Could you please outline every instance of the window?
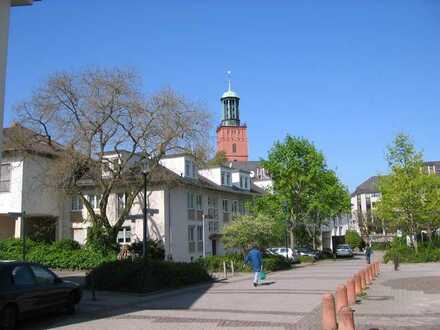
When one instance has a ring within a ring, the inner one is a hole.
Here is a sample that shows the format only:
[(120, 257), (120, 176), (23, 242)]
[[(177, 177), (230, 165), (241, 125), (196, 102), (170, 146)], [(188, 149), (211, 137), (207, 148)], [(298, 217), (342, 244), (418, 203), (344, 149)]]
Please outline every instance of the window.
[(245, 177), (245, 186), (244, 187), (245, 189), (249, 189), (249, 178), (247, 177)]
[(221, 183), (222, 185), (226, 185), (226, 173), (223, 171), (221, 171)]
[(195, 245), (194, 236), (195, 226), (191, 225), (192, 226), (188, 226), (188, 244), (190, 254), (195, 252)]
[(233, 151), (232, 149), (233, 153), (235, 153), (237, 152), (237, 147), (235, 143), (232, 145), (232, 147)]
[(190, 177), (191, 177), (191, 168), (192, 166), (191, 161), (187, 160), (185, 160), (185, 176)]
[(208, 229), (210, 233), (217, 233), (219, 230), (219, 225), (218, 221), (209, 221), (208, 225)]
[(92, 208), (95, 209), (99, 208), (99, 204), (101, 199), (101, 195), (93, 194), (89, 194), (88, 196), (87, 194), (87, 199), (90, 203)]
[(15, 286), (26, 286), (33, 285), (35, 284), (33, 275), (32, 274), (30, 270), (27, 266), (18, 266), (13, 269), (12, 274), (13, 282)]
[(77, 196), (72, 196), (71, 205), (71, 211), (82, 211), (83, 207), (83, 205), (82, 200), (80, 196), (76, 195)]
[(117, 242), (120, 244), (127, 244), (131, 243), (131, 227), (127, 226), (126, 227), (122, 227), (117, 236)]
[(197, 170), (196, 172), (196, 167), (195, 163), (192, 163), (192, 177), (195, 178), (196, 178), (196, 174)]
[(245, 213), (245, 209), (244, 202), (242, 199), (239, 203), (239, 213), (242, 215), (246, 214)]
[(50, 272), (46, 269), (40, 266), (32, 265), (30, 267), (32, 270), (34, 274), (37, 284), (54, 284), (56, 278), (54, 274)]
[(232, 211), (233, 215), (236, 215), (238, 212), (238, 201), (236, 200), (235, 199), (232, 203)]
[(218, 217), (218, 208), (217, 199), (213, 197), (209, 197), (208, 195), (208, 218), (213, 219), (217, 219)]
[(192, 192), (188, 192), (187, 195), (187, 208), (190, 209), (194, 209), (194, 193)]
[(9, 164), (0, 164), (0, 192), (9, 192), (10, 190), (11, 176), (11, 165)]
[(197, 210), (202, 210), (203, 208), (202, 199), (202, 195), (198, 194), (196, 196), (196, 206)]
[(243, 176), (240, 176), (240, 188), (243, 188), (244, 186), (243, 180)]
[(199, 252), (203, 252), (203, 227), (204, 226), (200, 225), (198, 226), (197, 227), (197, 251)]
[(227, 199), (223, 200), (223, 220), (225, 223), (229, 222), (230, 218), (230, 205), (229, 200), (225, 200)]
[(226, 175), (226, 183), (229, 187), (230, 186), (232, 185), (231, 174), (232, 173), (227, 172)]

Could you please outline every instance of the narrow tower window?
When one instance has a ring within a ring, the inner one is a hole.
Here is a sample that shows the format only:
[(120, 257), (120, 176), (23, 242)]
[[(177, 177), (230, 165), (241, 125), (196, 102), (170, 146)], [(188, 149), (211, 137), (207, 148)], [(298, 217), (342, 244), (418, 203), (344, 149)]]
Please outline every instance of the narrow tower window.
[(232, 146), (233, 152), (234, 153), (235, 153), (237, 152), (236, 148), (237, 150), (235, 142)]

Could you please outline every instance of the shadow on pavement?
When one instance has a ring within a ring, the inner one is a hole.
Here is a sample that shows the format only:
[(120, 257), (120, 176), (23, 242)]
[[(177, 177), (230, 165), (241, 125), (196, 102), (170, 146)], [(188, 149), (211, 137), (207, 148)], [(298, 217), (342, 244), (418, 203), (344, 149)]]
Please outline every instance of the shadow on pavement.
[[(175, 290), (164, 291), (148, 294), (139, 294), (96, 291), (96, 301), (92, 301), (92, 293), (89, 291), (84, 291), (82, 300), (75, 315), (68, 315), (62, 312), (54, 312), (42, 314), (32, 318), (21, 321), (18, 328), (19, 330), (32, 329), (51, 329), (59, 327), (68, 326), (74, 328), (75, 325), (104, 318), (116, 318), (125, 314), (152, 309), (188, 309), (213, 286), (215, 282), (209, 282), (193, 286)], [(65, 276), (63, 279), (78, 282), (78, 278)]]
[(270, 282), (264, 282), (259, 284), (259, 286), (269, 286), (274, 284), (277, 282), (272, 281)]

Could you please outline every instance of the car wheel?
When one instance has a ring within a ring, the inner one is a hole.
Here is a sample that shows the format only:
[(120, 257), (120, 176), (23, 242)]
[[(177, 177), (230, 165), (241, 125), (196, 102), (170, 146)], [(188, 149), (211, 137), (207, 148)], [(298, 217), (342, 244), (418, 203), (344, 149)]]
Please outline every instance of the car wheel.
[(10, 305), (8, 305), (1, 311), (0, 322), (0, 329), (5, 330), (13, 330), (16, 328), (17, 320), (17, 311), (15, 307)]

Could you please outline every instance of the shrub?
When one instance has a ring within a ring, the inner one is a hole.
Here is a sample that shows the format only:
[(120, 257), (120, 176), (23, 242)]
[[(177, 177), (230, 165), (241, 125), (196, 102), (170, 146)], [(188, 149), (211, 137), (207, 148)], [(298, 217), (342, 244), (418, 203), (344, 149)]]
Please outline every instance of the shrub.
[(373, 250), (380, 251), (384, 251), (388, 249), (390, 244), (386, 242), (373, 242), (372, 245)]
[(345, 242), (350, 245), (353, 249), (357, 248), (360, 249), (362, 244), (362, 239), (358, 232), (352, 230), (348, 230), (345, 235)]
[(300, 263), (312, 263), (316, 260), (313, 257), (309, 256), (299, 256), (299, 259)]
[[(204, 258), (201, 258), (196, 262), (205, 268), (208, 272), (223, 272), (223, 262), (226, 262), (228, 269), (230, 269), (231, 261), (234, 263), (234, 270), (238, 272), (251, 272), (252, 270), (251, 265), (244, 265), (244, 257), (239, 254), (230, 254), (232, 255), (220, 256), (208, 256)], [(263, 267), (265, 271), (272, 271), (288, 269), (292, 266), (290, 264), (283, 256), (264, 256), (263, 263)]]
[(56, 241), (52, 243), (52, 247), (56, 249), (69, 250), (77, 250), (81, 249), (81, 245), (78, 242), (71, 239), (64, 239), (62, 240)]
[[(64, 269), (72, 269), (78, 270), (94, 268), (104, 262), (111, 261), (116, 259), (116, 253), (103, 254), (99, 251), (88, 248), (80, 248), (75, 242), (68, 240), (59, 241), (52, 244), (38, 243), (27, 239), (26, 244), (26, 257), (27, 261), (40, 263), (51, 268)], [(0, 259), (13, 260), (22, 260), (22, 241), (13, 239), (0, 241)]]
[[(147, 254), (149, 258), (157, 260), (164, 260), (165, 258), (165, 250), (161, 242), (152, 240), (147, 240)], [(131, 243), (130, 250), (131, 252), (141, 256), (143, 252), (143, 242), (136, 242), (132, 244)]]
[(391, 243), (389, 248), (386, 252), (384, 256), (384, 262), (393, 261), (396, 256), (398, 256), (400, 262), (405, 263), (411, 263), (434, 262), (440, 262), (440, 248), (434, 243), (428, 242), (424, 244), (420, 244), (418, 249), (418, 253), (416, 253), (414, 248), (407, 246), (405, 238), (400, 238), (396, 237)]
[(144, 293), (167, 288), (175, 288), (198, 283), (210, 281), (212, 279), (202, 266), (196, 263), (178, 263), (146, 259), (137, 259), (133, 261), (129, 260), (107, 262), (94, 269), (87, 276), (86, 281), (88, 288), (94, 284), (96, 289), (100, 290), (119, 291)]

